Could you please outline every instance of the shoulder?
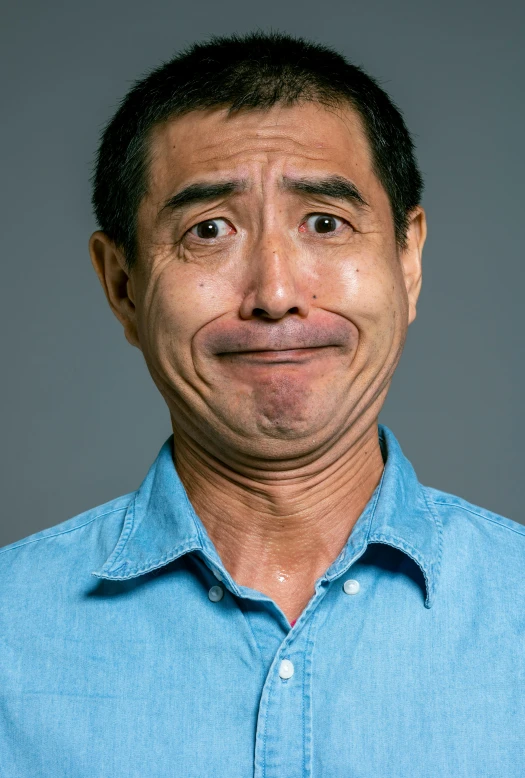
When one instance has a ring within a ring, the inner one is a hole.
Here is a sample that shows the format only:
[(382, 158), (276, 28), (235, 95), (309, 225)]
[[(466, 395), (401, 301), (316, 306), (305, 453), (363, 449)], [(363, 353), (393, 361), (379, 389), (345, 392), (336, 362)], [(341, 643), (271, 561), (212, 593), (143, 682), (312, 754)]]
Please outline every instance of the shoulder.
[(445, 515), (450, 514), (459, 516), (463, 519), (483, 526), (487, 531), (491, 530), (497, 533), (516, 533), (523, 538), (522, 542), (525, 543), (525, 526), (519, 522), (472, 503), (460, 497), (425, 485), (424, 489), (428, 498), (438, 512)]
[(73, 517), (23, 538), (0, 548), (0, 583), (3, 588), (7, 581), (20, 583), (20, 578), (27, 576), (43, 578), (53, 573), (59, 565), (63, 570), (69, 565), (93, 566), (91, 570), (95, 570), (99, 560), (103, 562), (118, 541), (126, 512), (136, 493), (132, 492), (78, 514)]
[(493, 561), (501, 560), (508, 563), (514, 560), (520, 564), (525, 563), (525, 526), (517, 521), (472, 503), (462, 497), (430, 487), (424, 486), (425, 495), (430, 507), (442, 529), (446, 547), (447, 543), (464, 556), (476, 555), (482, 553), (489, 555)]

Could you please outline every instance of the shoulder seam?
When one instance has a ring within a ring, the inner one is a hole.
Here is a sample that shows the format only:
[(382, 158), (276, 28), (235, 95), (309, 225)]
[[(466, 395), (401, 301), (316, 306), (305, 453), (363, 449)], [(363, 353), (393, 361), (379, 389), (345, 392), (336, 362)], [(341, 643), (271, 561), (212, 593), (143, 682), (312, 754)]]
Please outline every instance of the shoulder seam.
[(120, 508), (116, 508), (101, 514), (98, 514), (82, 524), (72, 528), (63, 530), (50, 535), (21, 542), (4, 549), (0, 549), (0, 553), (3, 553), (17, 549), (27, 545), (70, 533), (76, 531), (98, 519), (116, 512), (127, 510), (128, 506), (127, 505)]
[(433, 504), (437, 506), (444, 505), (466, 511), (482, 519), (490, 522), (504, 529), (506, 529), (519, 535), (525, 538), (525, 526), (522, 531), (519, 530), (501, 523), (470, 508), (460, 504), (451, 502), (445, 502), (437, 501), (432, 499)]

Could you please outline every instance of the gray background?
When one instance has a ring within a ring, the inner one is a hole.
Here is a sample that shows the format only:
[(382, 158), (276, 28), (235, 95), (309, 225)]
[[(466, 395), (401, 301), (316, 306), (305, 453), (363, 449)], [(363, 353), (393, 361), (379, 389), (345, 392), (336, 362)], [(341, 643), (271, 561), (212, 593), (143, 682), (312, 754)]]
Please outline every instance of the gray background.
[(330, 2), (268, 0), (258, 3), (235, 0), (189, 3), (149, 0), (12, 2), (1, 9), (1, 216), (2, 278), (1, 489), (0, 545), (4, 545), (137, 488), (171, 429), (168, 412), (148, 373), (140, 352), (128, 345), (107, 304), (87, 253), (87, 239), (95, 226), (90, 207), (89, 174), (99, 132), (134, 79), (172, 55), (178, 48), (210, 34), (274, 28), (333, 45), (379, 80), (401, 108), (414, 137), (427, 186), (423, 202), (429, 217), (429, 238), (424, 254), (424, 280), (418, 313), (380, 419), (393, 430), (423, 483), (448, 491), (523, 523), (521, 484), (523, 417), (519, 403), (524, 391), (523, 292), (524, 288), (523, 213), (524, 206), (523, 107), (525, 3), (506, 0), (490, 4), (477, 0)]

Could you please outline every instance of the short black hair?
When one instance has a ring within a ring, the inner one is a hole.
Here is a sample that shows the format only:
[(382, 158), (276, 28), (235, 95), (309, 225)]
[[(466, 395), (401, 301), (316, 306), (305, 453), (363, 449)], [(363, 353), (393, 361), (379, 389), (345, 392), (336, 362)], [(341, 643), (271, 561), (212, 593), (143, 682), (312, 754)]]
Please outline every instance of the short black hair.
[(400, 111), (376, 80), (331, 48), (283, 33), (254, 32), (245, 35), (215, 36), (206, 41), (194, 44), (134, 83), (102, 133), (94, 168), (92, 202), (99, 226), (124, 253), (129, 272), (137, 260), (136, 215), (141, 201), (147, 191), (148, 142), (152, 128), (167, 119), (200, 109), (227, 107), (231, 113), (244, 109), (267, 109), (278, 103), (290, 105), (304, 101), (313, 101), (330, 106), (348, 104), (360, 114), (371, 149), (374, 171), (389, 197), (398, 246), (405, 247), (409, 213), (420, 201), (424, 183), (414, 155), (414, 145)]

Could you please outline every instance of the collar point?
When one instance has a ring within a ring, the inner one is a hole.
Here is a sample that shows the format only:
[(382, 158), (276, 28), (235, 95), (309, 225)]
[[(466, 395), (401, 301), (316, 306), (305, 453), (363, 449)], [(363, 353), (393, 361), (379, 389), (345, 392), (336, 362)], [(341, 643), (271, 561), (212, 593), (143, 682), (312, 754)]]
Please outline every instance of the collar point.
[(425, 607), (428, 609), (432, 608), (432, 607), (434, 603), (434, 588), (430, 589), (427, 582), (426, 583), (426, 594), (424, 602)]
[(117, 567), (113, 564), (106, 563), (99, 569), (91, 572), (92, 575), (98, 578), (109, 580), (121, 580), (130, 577), (130, 572), (126, 564), (122, 564)]

